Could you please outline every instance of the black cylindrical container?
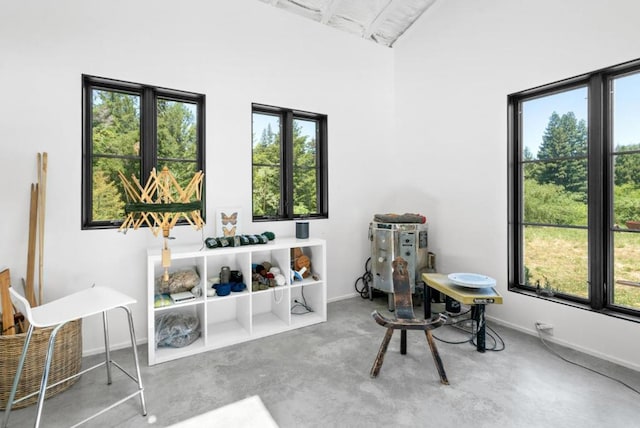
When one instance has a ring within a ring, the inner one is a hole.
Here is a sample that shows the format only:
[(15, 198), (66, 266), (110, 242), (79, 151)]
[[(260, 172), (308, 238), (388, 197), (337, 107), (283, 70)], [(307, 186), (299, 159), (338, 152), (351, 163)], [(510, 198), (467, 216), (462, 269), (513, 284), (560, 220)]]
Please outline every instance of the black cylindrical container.
[(309, 223), (307, 222), (296, 222), (296, 238), (299, 239), (305, 239), (309, 238)]

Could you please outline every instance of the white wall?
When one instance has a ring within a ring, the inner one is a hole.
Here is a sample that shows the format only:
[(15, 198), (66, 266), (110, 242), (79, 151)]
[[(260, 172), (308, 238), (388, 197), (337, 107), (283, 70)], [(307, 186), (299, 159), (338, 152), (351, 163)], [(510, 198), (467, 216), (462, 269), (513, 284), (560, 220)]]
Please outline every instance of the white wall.
[(508, 94), (640, 57), (638, 16), (640, 5), (636, 0), (600, 1), (565, 0), (514, 1), (510, 0), (447, 0), (437, 2), (394, 46), (398, 142), (413, 155), (409, 159), (412, 179), (424, 200), (420, 208), (431, 220), (430, 246), (437, 253), (440, 272), (471, 271), (482, 272), (496, 278), (506, 304), (489, 308), (491, 317), (519, 329), (532, 332), (536, 319), (555, 324), (555, 339), (571, 346), (636, 369), (640, 369), (640, 324), (507, 292), (507, 98)]
[[(293, 236), (293, 222), (251, 223), (251, 102), (256, 102), (328, 114), (329, 128), (329, 219), (310, 222), (311, 235), (328, 239), (329, 300), (353, 294), (353, 282), (361, 275), (368, 252), (367, 226), (375, 210), (384, 205), (377, 197), (379, 188), (387, 185), (385, 177), (371, 173), (373, 166), (386, 164), (384, 147), (393, 139), (393, 59), (391, 50), (277, 9), (256, 0), (213, 1), (203, 0), (85, 1), (81, 0), (45, 1), (1, 2), (0, 12), (0, 267), (10, 267), (15, 285), (26, 273), (29, 185), (36, 180), (36, 152), (49, 153), (44, 262), (46, 301), (94, 284), (113, 286), (139, 300), (133, 311), (139, 340), (146, 340), (146, 249), (162, 245), (147, 229), (121, 234), (113, 230), (81, 231), (81, 77), (83, 73), (206, 94), (207, 211), (214, 214), (216, 207), (242, 207), (244, 233), (275, 232), (277, 236)], [(101, 347), (99, 319), (84, 324), (84, 350), (89, 353)], [(175, 245), (200, 242), (202, 235), (185, 226), (174, 229)], [(113, 321), (114, 344), (126, 344), (127, 335), (122, 323)], [(205, 227), (204, 236), (214, 236), (214, 222)]]
[[(50, 153), (45, 248), (45, 294), (47, 301), (94, 284), (113, 286), (139, 299), (134, 311), (139, 340), (146, 339), (145, 249), (161, 245), (148, 231), (80, 231), (81, 139), (81, 73), (204, 93), (207, 97), (207, 211), (230, 206), (243, 208), (245, 233), (273, 230), (278, 236), (294, 235), (292, 222), (254, 223), (250, 222), (250, 103), (258, 102), (324, 113), (329, 117), (330, 219), (311, 222), (311, 235), (328, 239), (329, 300), (349, 295), (368, 255), (367, 225), (375, 212), (422, 212), (430, 219), (430, 246), (437, 254), (439, 271), (482, 271), (497, 278), (506, 304), (489, 308), (492, 318), (530, 332), (535, 319), (553, 323), (558, 340), (640, 370), (640, 325), (507, 292), (506, 183), (506, 94), (639, 57), (637, 42), (640, 31), (634, 20), (640, 10), (634, 1), (596, 2), (539, 0), (535, 2), (449, 0), (437, 2), (390, 50), (252, 0), (220, 1), (119, 0), (108, 2), (26, 0), (0, 4), (0, 227), (0, 268), (11, 267), (14, 285), (26, 272), (29, 184), (36, 181), (36, 152)], [(101, 347), (97, 319), (84, 324), (84, 349), (89, 353)], [(174, 229), (175, 245), (198, 242), (202, 235), (184, 226)], [(125, 344), (127, 335), (121, 324), (113, 323), (114, 343)], [(214, 235), (214, 224), (206, 225), (204, 236)]]

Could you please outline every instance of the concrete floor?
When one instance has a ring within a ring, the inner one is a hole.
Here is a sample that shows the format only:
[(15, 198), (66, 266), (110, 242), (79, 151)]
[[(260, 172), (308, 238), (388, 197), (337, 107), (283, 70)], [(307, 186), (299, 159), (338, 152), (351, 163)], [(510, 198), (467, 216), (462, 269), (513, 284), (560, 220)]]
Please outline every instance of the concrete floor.
[[(489, 323), (505, 341), (506, 349), (501, 352), (478, 353), (472, 345), (437, 343), (450, 383), (449, 387), (441, 385), (422, 332), (408, 332), (408, 355), (399, 354), (400, 334), (394, 334), (378, 379), (370, 379), (369, 371), (385, 331), (369, 315), (374, 308), (386, 310), (386, 299), (370, 301), (357, 297), (329, 304), (326, 323), (150, 367), (146, 366), (146, 346), (140, 347), (148, 412), (147, 418), (140, 416), (139, 400), (133, 399), (90, 422), (87, 426), (106, 427), (136, 427), (165, 426), (253, 395), (259, 395), (281, 428), (294, 427), (462, 426), (515, 428), (520, 427), (589, 427), (640, 426), (640, 395), (610, 380), (563, 361), (548, 352), (538, 338)], [(117, 371), (112, 386), (105, 386), (103, 372), (99, 370), (83, 376), (75, 386), (45, 402), (43, 427), (63, 427), (82, 419), (95, 407), (115, 400), (126, 391), (135, 391), (133, 383)], [(622, 380), (640, 390), (640, 373), (567, 349), (553, 347), (569, 358)], [(24, 427), (33, 425), (35, 411), (33, 407), (12, 411), (10, 427)], [(435, 335), (453, 341), (464, 339), (468, 336), (456, 328), (446, 326), (434, 331)], [(121, 350), (113, 353), (114, 359), (126, 367), (132, 367), (129, 351)], [(87, 365), (97, 360), (96, 356), (85, 359)]]

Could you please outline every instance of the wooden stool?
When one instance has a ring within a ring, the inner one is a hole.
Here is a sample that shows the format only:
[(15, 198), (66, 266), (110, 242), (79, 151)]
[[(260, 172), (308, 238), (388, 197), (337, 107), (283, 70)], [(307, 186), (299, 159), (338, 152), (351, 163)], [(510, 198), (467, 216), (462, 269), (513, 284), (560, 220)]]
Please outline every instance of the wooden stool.
[(441, 326), (446, 322), (446, 315), (439, 314), (428, 320), (416, 319), (414, 314), (407, 263), (402, 257), (398, 257), (392, 262), (393, 270), (394, 298), (396, 319), (389, 319), (383, 316), (376, 310), (371, 314), (376, 322), (387, 329), (376, 358), (370, 372), (372, 378), (377, 377), (383, 363), (386, 351), (395, 329), (401, 330), (401, 354), (406, 354), (406, 330), (421, 330), (425, 332), (427, 341), (434, 359), (435, 364), (439, 374), (441, 383), (447, 385), (449, 384), (445, 371), (432, 335), (431, 330)]

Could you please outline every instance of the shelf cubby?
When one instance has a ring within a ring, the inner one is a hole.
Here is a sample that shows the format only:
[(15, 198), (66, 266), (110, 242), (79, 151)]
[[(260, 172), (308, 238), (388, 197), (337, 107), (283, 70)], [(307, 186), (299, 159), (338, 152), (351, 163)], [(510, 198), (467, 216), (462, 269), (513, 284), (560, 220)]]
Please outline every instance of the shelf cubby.
[[(314, 324), (326, 319), (326, 300), (325, 289), (322, 282), (316, 281), (307, 281), (305, 285), (304, 280), (302, 284), (291, 288), (290, 304), (291, 308), (291, 326), (304, 326)], [(312, 311), (309, 311), (301, 304), (305, 304)]]
[(257, 336), (264, 336), (277, 329), (286, 329), (290, 323), (288, 303), (289, 289), (283, 286), (279, 286), (253, 293), (252, 298), (252, 314), (253, 334)]
[[(153, 326), (154, 335), (149, 337), (150, 351), (153, 345), (154, 358), (156, 362), (161, 362), (183, 357), (189, 355), (204, 351), (206, 344), (204, 335), (205, 327), (204, 329), (205, 316), (201, 298), (199, 303), (192, 301), (159, 308), (154, 311)], [(194, 316), (198, 318), (199, 337), (195, 341), (188, 345), (183, 347), (156, 346), (156, 321), (161, 317), (170, 315), (168, 314), (183, 314), (189, 316)]]
[(289, 250), (286, 248), (273, 249), (275, 250), (267, 249), (262, 249), (251, 254), (251, 264), (262, 265), (265, 261), (270, 263), (274, 267), (279, 268), (281, 273), (285, 276), (286, 284), (290, 283), (290, 265)]
[(250, 338), (251, 331), (251, 317), (250, 306), (251, 304), (248, 292), (242, 292), (216, 298), (208, 299), (206, 305), (207, 322), (206, 329), (206, 346), (211, 347), (220, 347), (244, 341)]

